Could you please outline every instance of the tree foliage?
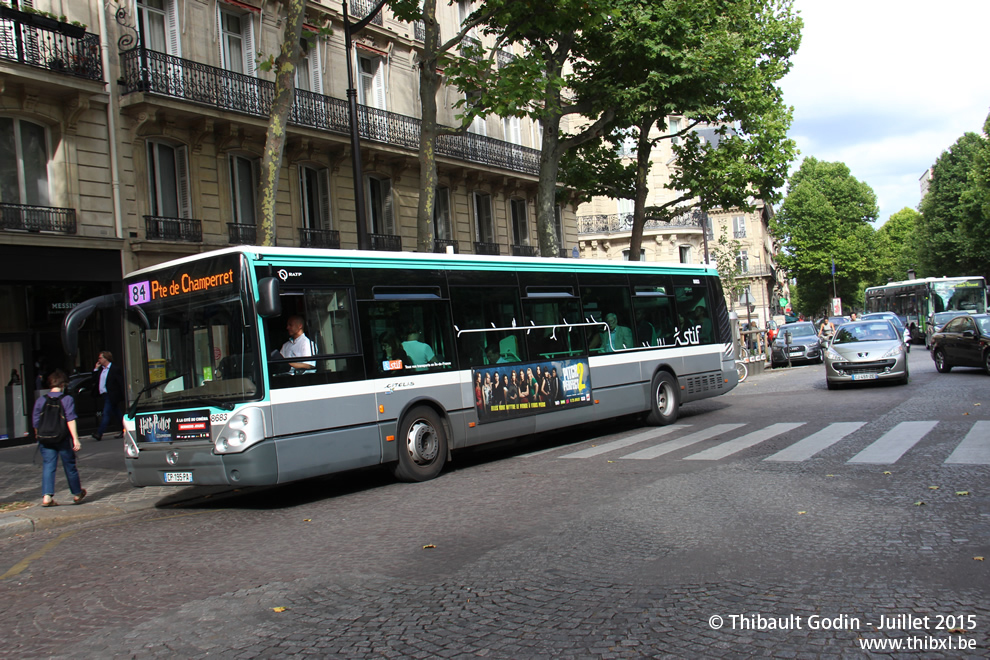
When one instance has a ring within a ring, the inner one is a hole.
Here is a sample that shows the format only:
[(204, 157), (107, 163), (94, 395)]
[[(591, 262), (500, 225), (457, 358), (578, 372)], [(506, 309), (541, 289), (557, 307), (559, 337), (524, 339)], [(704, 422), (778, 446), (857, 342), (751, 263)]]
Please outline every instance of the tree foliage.
[(980, 274), (986, 270), (986, 264), (972, 264), (968, 258), (970, 237), (967, 233), (976, 223), (967, 222), (967, 217), (975, 211), (971, 175), (976, 167), (978, 154), (985, 148), (985, 139), (974, 133), (968, 132), (938, 158), (934, 164), (928, 192), (921, 202), (921, 220), (918, 233), (920, 274), (927, 276), (951, 276), (976, 273), (968, 271), (978, 266)]
[[(779, 211), (771, 223), (772, 232), (781, 240), (782, 250), (777, 259), (780, 266), (797, 280), (801, 293), (801, 312), (811, 316), (823, 310), (834, 293), (842, 298), (844, 306), (853, 307), (862, 304), (863, 283), (876, 276), (875, 233), (871, 224), (878, 216), (876, 195), (868, 185), (854, 178), (845, 164), (837, 162), (823, 162), (809, 156), (789, 180), (788, 193)], [(834, 279), (832, 273), (833, 261), (835, 269)]]
[(916, 269), (919, 261), (915, 237), (917, 233), (921, 215), (918, 211), (906, 207), (891, 215), (887, 222), (876, 231), (876, 274), (868, 284), (873, 285), (885, 284), (889, 281), (898, 281), (906, 279), (909, 270)]

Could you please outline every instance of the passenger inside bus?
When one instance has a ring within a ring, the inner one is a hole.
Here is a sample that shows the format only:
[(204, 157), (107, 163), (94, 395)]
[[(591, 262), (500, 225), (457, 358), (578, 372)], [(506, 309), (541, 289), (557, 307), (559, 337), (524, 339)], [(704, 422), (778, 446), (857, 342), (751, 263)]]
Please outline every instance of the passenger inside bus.
[(431, 363), (435, 357), (435, 353), (432, 347), (421, 340), (422, 334), (416, 330), (412, 330), (406, 334), (406, 341), (402, 341), (402, 348), (409, 358), (411, 364), (416, 365), (423, 365)]
[[(275, 359), (280, 358), (305, 358), (313, 356), (316, 352), (313, 343), (305, 333), (305, 320), (301, 315), (293, 314), (287, 319), (286, 327), (289, 337), (280, 350), (272, 353), (271, 357)], [(296, 360), (287, 363), (290, 373), (295, 374), (315, 369), (315, 362)]]

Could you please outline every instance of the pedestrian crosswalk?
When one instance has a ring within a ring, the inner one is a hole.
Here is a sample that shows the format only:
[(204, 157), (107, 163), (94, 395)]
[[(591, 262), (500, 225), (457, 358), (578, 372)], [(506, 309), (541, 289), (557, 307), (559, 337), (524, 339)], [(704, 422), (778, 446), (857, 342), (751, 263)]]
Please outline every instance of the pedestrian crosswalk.
[[(586, 459), (598, 457), (621, 460), (651, 460), (713, 439), (720, 442), (697, 452), (681, 457), (684, 461), (718, 461), (782, 436), (791, 443), (761, 458), (767, 462), (791, 463), (809, 460), (845, 440), (850, 440), (851, 453), (858, 447), (862, 448), (844, 461), (850, 464), (894, 464), (905, 456), (938, 427), (939, 421), (904, 421), (891, 428), (873, 433), (868, 422), (833, 422), (821, 428), (807, 422), (779, 422), (763, 426), (741, 423), (716, 424), (696, 431), (691, 424), (679, 424), (647, 430), (624, 437), (593, 444), (578, 450), (557, 455), (561, 459)], [(944, 460), (944, 465), (990, 465), (990, 421), (978, 421), (960, 435), (961, 439)], [(854, 439), (871, 441), (865, 446), (854, 443)], [(544, 454), (554, 450), (538, 452)]]

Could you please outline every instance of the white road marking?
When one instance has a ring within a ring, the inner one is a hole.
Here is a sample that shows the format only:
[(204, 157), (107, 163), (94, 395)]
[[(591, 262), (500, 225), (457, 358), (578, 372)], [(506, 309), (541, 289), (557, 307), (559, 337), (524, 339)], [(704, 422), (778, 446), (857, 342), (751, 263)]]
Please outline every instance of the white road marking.
[(659, 438), (670, 433), (690, 427), (690, 425), (674, 425), (656, 429), (654, 429), (610, 442), (561, 456), (559, 458), (588, 458), (650, 440)]
[(795, 462), (806, 460), (841, 440), (865, 425), (865, 422), (842, 422), (831, 424), (825, 428), (764, 459), (768, 461)]
[(803, 423), (777, 423), (723, 443), (687, 457), (683, 460), (718, 460), (746, 449), (769, 439), (797, 428), (803, 425)]
[(947, 464), (990, 465), (990, 421), (977, 421), (962, 441), (943, 463)]
[(746, 424), (720, 424), (679, 438), (620, 457), (624, 459), (643, 460), (652, 459), (683, 448), (744, 426)]
[(938, 421), (916, 421), (912, 422), (902, 422), (889, 431), (849, 460), (848, 463), (888, 464), (896, 462), (910, 449), (937, 425)]

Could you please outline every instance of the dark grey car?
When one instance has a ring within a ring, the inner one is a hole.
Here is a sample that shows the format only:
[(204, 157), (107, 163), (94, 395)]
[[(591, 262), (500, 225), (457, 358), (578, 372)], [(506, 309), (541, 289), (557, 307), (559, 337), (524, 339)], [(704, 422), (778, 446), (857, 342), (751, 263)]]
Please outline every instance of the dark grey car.
[(787, 365), (789, 359), (791, 363), (821, 363), (823, 356), (821, 344), (814, 324), (809, 322), (796, 322), (780, 326), (771, 349), (771, 366)]

